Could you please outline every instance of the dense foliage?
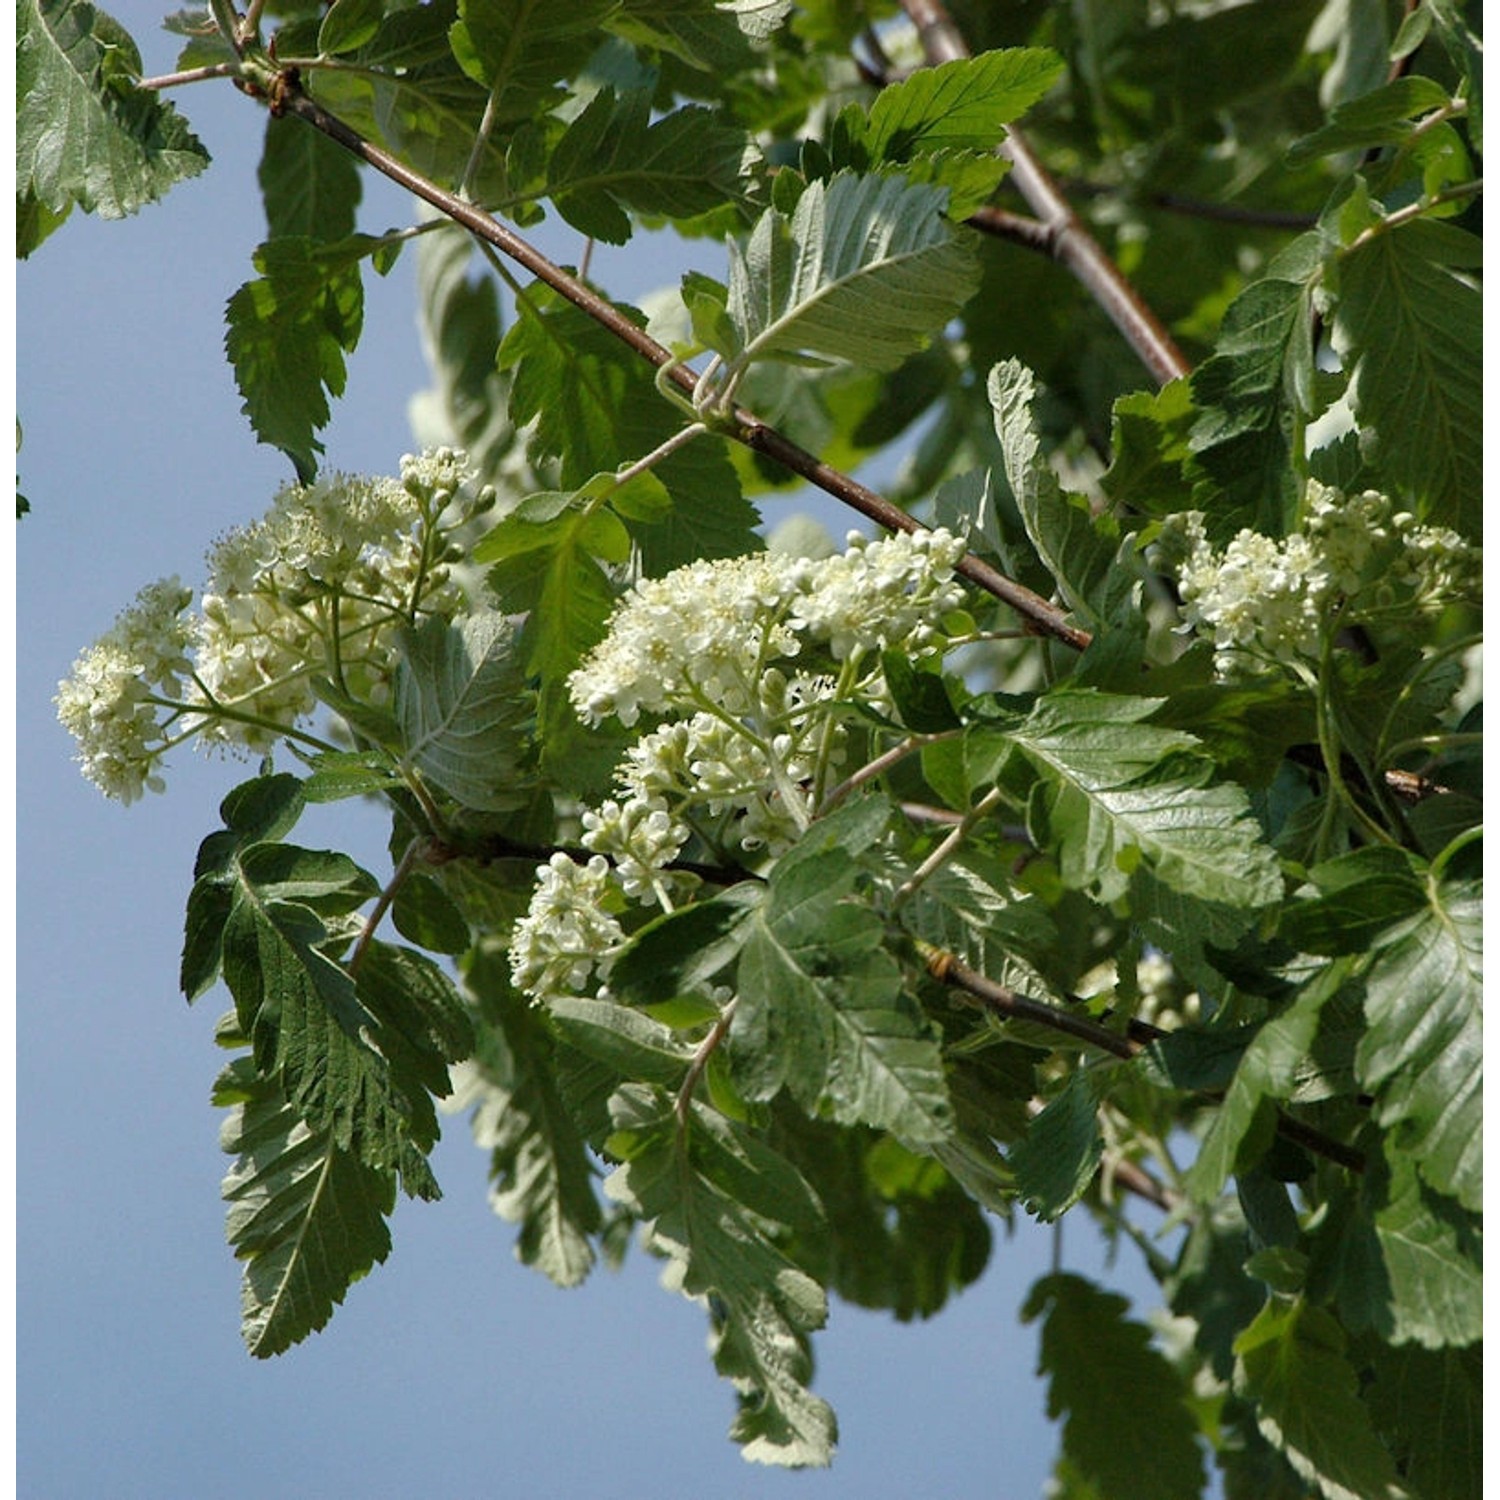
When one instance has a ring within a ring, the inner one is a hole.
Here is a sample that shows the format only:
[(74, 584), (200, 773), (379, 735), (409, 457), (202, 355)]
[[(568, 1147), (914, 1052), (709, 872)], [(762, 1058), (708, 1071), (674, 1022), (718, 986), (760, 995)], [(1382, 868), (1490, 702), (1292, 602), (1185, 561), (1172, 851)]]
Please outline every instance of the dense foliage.
[[(85, 0), (18, 0), (18, 254), (34, 253), (73, 211), (131, 214), (208, 162), (167, 90), (230, 81), (269, 109), (260, 179), (268, 230), (227, 310), (227, 347), (251, 425), (296, 471), (264, 516), (215, 543), (201, 589), (151, 583), (58, 689), (85, 775), (118, 800), (162, 789), (167, 752), (188, 740), (263, 754), (198, 850), (180, 970), (189, 999), (223, 984), (225, 1195), (251, 1353), (277, 1354), (324, 1325), (350, 1285), (387, 1257), (396, 1192), (431, 1199), (440, 1105), (467, 1111), (522, 1260), (567, 1286), (636, 1237), (710, 1320), (712, 1361), (738, 1394), (733, 1436), (751, 1460), (827, 1464), (837, 1422), (810, 1379), (828, 1297), (927, 1317), (986, 1268), (994, 1219), (1086, 1213), (1147, 1258), (1165, 1309), (1150, 1328), (1092, 1281), (1053, 1273), (1026, 1298), (1061, 1435), (1059, 1494), (1164, 1500), (1200, 1494), (1214, 1464), (1230, 1497), (1479, 1495), (1481, 1113), (1479, 565), (1480, 511), (1479, 9), (1450, 0), (1117, 0), (1109, 5), (917, 0), (284, 0), (177, 13), (181, 72), (145, 80), (131, 38)], [(363, 277), (414, 253), (435, 382), (397, 477), (325, 472), (319, 438), (361, 332)], [(607, 244), (668, 226), (695, 243), (700, 266), (643, 312), (540, 256), (521, 235), (549, 214)], [(390, 873), (293, 840), (307, 805), (353, 797), (390, 823)], [(837, 545), (811, 523), (762, 536), (756, 496), (811, 481), (882, 529)], [(373, 236), (357, 228), (362, 172), (391, 175), (423, 202), (412, 227)], [(884, 455), (882, 496), (850, 476)], [(1179, 1234), (1142, 1233), (1132, 1197)]]

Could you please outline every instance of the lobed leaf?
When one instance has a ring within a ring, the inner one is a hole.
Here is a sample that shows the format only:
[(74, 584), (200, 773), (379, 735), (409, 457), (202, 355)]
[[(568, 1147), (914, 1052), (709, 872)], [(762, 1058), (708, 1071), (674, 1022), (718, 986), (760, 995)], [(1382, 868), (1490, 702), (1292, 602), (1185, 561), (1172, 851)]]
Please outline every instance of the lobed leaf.
[(604, 1183), (607, 1195), (650, 1223), (649, 1243), (670, 1262), (663, 1284), (707, 1305), (712, 1319), (711, 1347), (716, 1367), (741, 1392), (740, 1412), (730, 1432), (749, 1460), (791, 1467), (828, 1464), (838, 1432), (831, 1408), (808, 1389), (812, 1366), (807, 1336), (826, 1319), (826, 1299), (820, 1286), (786, 1258), (771, 1236), (794, 1225), (815, 1223), (818, 1206), (794, 1168), (740, 1127), (695, 1101), (683, 1130), (665, 1096), (628, 1086), (611, 1103), (616, 1128), (609, 1149), (624, 1161)]

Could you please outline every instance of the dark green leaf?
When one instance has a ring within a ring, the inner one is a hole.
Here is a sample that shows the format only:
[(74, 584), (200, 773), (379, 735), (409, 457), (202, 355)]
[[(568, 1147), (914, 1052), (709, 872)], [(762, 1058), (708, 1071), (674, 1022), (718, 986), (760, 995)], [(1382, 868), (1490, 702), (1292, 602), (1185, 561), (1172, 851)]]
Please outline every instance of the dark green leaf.
[(1080, 1069), (1070, 1074), (1062, 1090), (1037, 1114), (1024, 1138), (1012, 1146), (1008, 1154), (1018, 1190), (1030, 1211), (1045, 1223), (1057, 1219), (1082, 1196), (1097, 1171), (1104, 1143), (1098, 1127), (1096, 1095), (1088, 1074)]
[(328, 137), (297, 119), (269, 115), (258, 175), (270, 238), (302, 237), (318, 241), (338, 241), (354, 234), (362, 186), (356, 158)]
[(1235, 1391), (1256, 1402), (1257, 1421), (1263, 1435), (1284, 1454), (1304, 1480), (1316, 1484), (1329, 1500), (1398, 1500), (1405, 1493), (1398, 1485), (1390, 1454), (1380, 1442), (1367, 1407), (1359, 1400), (1357, 1372), (1346, 1357), (1343, 1332), (1330, 1314), (1307, 1304), (1276, 1299), (1269, 1303), (1236, 1343)]
[(547, 165), (547, 188), (564, 218), (582, 232), (612, 244), (623, 244), (631, 235), (630, 211), (673, 218), (689, 218), (745, 197), (748, 173), (757, 158), (747, 136), (704, 108), (689, 105), (653, 121), (651, 90), (636, 90), (617, 97), (612, 87), (600, 90), (570, 125), (552, 153)]
[(1183, 1381), (1164, 1356), (1151, 1347), (1150, 1329), (1127, 1318), (1128, 1301), (1072, 1274), (1054, 1274), (1035, 1283), (1021, 1313), (1027, 1322), (1043, 1317), (1038, 1373), (1049, 1374), (1048, 1416), (1064, 1416), (1063, 1449), (1068, 1460), (1110, 1500), (1197, 1500), (1205, 1475)]
[(1370, 1406), (1381, 1426), (1398, 1434), (1394, 1447), (1406, 1459), (1405, 1477), (1418, 1494), (1431, 1500), (1480, 1500), (1483, 1490), (1482, 1351), (1477, 1347), (1433, 1353), (1413, 1347), (1381, 1352), (1375, 1382), (1368, 1395)]
[(242, 1334), (251, 1353), (262, 1358), (277, 1354), (324, 1326), (350, 1285), (387, 1257), (391, 1243), (385, 1220), (395, 1206), (394, 1178), (365, 1164), (354, 1154), (335, 1145), (330, 1131), (313, 1131), (287, 1103), (273, 1081), (257, 1075), (247, 1058), (230, 1065), (216, 1087), (216, 1102), (232, 1106), (220, 1136), (224, 1150), (238, 1158), (224, 1180), (223, 1195), (229, 1206), (227, 1234), (236, 1257), (246, 1262), (242, 1295)]

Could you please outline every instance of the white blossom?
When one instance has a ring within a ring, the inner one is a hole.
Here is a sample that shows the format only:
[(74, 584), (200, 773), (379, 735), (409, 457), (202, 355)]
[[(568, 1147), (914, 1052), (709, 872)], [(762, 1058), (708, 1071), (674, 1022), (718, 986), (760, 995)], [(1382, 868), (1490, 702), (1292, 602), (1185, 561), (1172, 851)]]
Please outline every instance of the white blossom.
[(76, 758), (85, 776), (109, 797), (127, 804), (139, 798), (144, 790), (162, 791), (164, 783), (154, 767), (167, 743), (166, 726), (172, 711), (157, 700), (174, 697), (188, 668), (187, 651), (189, 625), (182, 615), (192, 596), (174, 576), (146, 586), (107, 632), (76, 659), (69, 677), (60, 682), (55, 700), (59, 720), (77, 741)]
[(623, 929), (607, 909), (614, 886), (608, 861), (597, 853), (583, 866), (559, 850), (538, 872), (537, 881), (526, 914), (516, 922), (509, 950), (510, 971), (516, 986), (539, 1000), (551, 995), (583, 993), (596, 978), (602, 982), (614, 953), (624, 941)]

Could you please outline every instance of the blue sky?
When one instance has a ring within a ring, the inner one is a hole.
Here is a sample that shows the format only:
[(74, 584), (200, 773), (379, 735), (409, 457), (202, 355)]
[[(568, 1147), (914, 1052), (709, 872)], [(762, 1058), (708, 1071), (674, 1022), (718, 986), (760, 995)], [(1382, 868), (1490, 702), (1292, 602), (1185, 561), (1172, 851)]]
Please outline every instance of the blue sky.
[[(1036, 1331), (1016, 1318), (1028, 1285), (1051, 1264), (1053, 1235), (1029, 1225), (998, 1241), (987, 1277), (929, 1324), (905, 1326), (837, 1304), (818, 1346), (818, 1388), (839, 1410), (843, 1442), (831, 1472), (790, 1476), (745, 1465), (725, 1436), (733, 1401), (708, 1361), (699, 1311), (656, 1287), (656, 1266), (643, 1255), (564, 1294), (512, 1259), (513, 1231), (485, 1205), (485, 1160), (453, 1119), (435, 1161), (446, 1199), (397, 1209), (391, 1260), (354, 1288), (326, 1332), (274, 1362), (252, 1362), (238, 1340), (238, 1269), (224, 1244), (212, 1026), (228, 1000), (214, 993), (189, 1010), (175, 987), (182, 912), (197, 841), (216, 825), (219, 798), (251, 768), (182, 751), (168, 768), (169, 793), (122, 810), (79, 777), (50, 699), (74, 657), (150, 579), (174, 572), (196, 585), (207, 545), (223, 530), (259, 515), (289, 471), (281, 455), (254, 442), (222, 351), (222, 305), (244, 279), (263, 225), (254, 171), (264, 116), (227, 85), (197, 85), (177, 100), (216, 158), (208, 173), (132, 220), (107, 225), (77, 215), (17, 273), (19, 478), (34, 507), (17, 541), (18, 1033), (18, 1491), (33, 1500), (267, 1496), (635, 1496), (647, 1489), (724, 1498), (1039, 1495), (1057, 1443), (1035, 1375)], [(427, 379), (416, 336), (410, 259), (384, 280), (368, 279), (366, 331), (325, 443), (331, 467), (391, 473), (411, 443), (406, 401)], [(618, 295), (637, 299), (660, 281), (675, 252), (640, 246), (597, 254), (592, 272)], [(378, 871), (384, 831), (347, 809), (299, 828), (299, 836), (347, 845)], [(130, 0), (110, 8), (140, 42), (150, 72), (172, 67), (176, 44), (157, 29), (160, 8)], [(1068, 1224), (1061, 1264), (1101, 1276), (1104, 1250), (1082, 1221)], [(413, 217), (404, 198), (369, 182), (360, 225), (377, 230)], [(1128, 1252), (1105, 1280), (1152, 1307), (1155, 1292)], [(539, 242), (566, 260), (580, 247), (547, 225)], [(701, 269), (724, 274), (708, 245)]]

